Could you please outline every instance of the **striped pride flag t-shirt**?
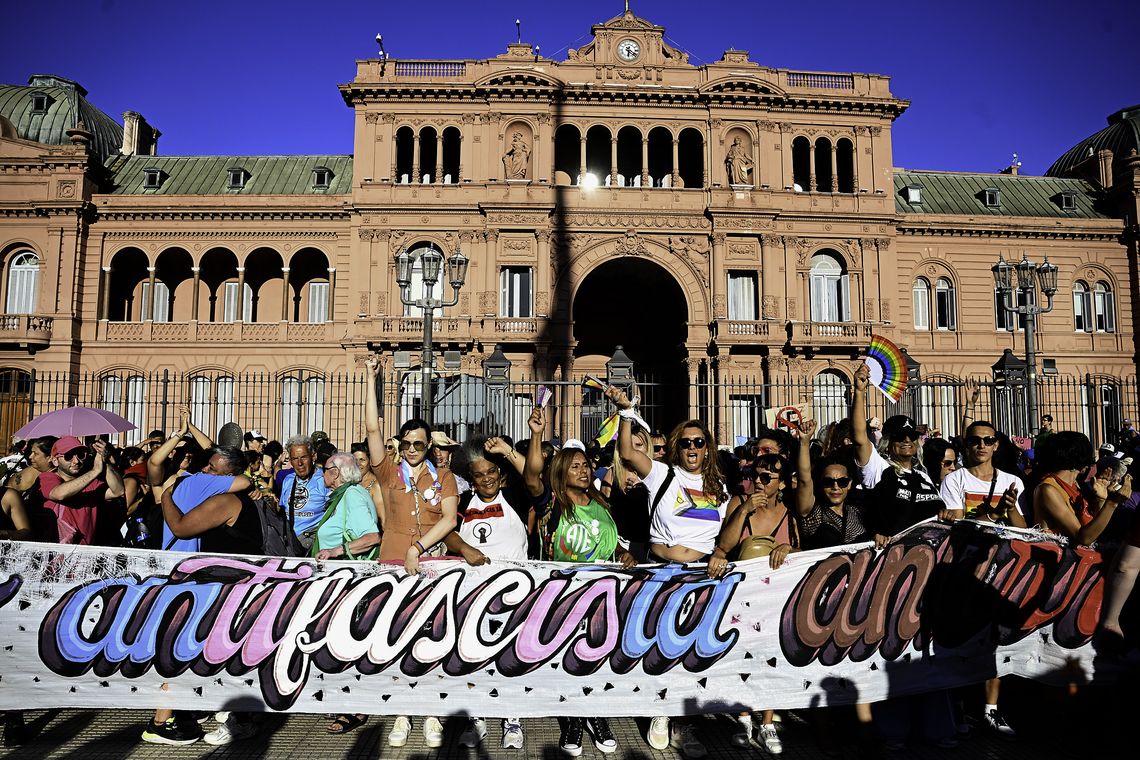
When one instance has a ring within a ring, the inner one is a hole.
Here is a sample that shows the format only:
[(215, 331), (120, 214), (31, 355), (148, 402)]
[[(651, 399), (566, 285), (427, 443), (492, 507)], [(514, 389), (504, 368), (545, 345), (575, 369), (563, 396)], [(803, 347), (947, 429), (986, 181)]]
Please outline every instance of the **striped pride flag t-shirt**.
[(659, 491), (664, 487), (666, 491), (657, 502), (658, 508), (652, 512), (650, 526), (650, 542), (667, 546), (683, 546), (705, 554), (711, 553), (723, 521), (728, 500), (726, 494), (705, 494), (701, 475), (687, 472), (679, 467), (673, 467), (673, 479), (667, 478), (671, 467), (661, 462), (654, 462), (650, 472), (643, 481), (650, 492), (650, 504), (654, 503)]

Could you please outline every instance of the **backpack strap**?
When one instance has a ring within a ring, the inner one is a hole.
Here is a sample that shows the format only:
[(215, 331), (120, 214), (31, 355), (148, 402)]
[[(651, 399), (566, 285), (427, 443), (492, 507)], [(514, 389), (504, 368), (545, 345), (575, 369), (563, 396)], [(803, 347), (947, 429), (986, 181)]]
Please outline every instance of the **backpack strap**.
[(669, 466), (669, 470), (663, 482), (655, 495), (650, 508), (650, 520), (652, 521), (659, 504), (675, 477), (675, 471), (673, 466)]

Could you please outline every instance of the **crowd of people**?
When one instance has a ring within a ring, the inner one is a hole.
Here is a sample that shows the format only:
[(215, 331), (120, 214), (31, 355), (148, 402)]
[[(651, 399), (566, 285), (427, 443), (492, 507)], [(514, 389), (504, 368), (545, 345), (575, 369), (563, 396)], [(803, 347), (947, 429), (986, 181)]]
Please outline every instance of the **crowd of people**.
[[(617, 435), (609, 444), (548, 440), (546, 410), (536, 406), (528, 418), (529, 439), (475, 438), (460, 444), (420, 419), (405, 420), (390, 438), (382, 430), (375, 395), (366, 395), (365, 440), (339, 448), (321, 431), (279, 442), (227, 424), (216, 441), (192, 424), (186, 407), (175, 432), (153, 431), (137, 445), (119, 449), (102, 440), (45, 437), (19, 443), (5, 460), (0, 539), (179, 551), (274, 555), (392, 563), (415, 575), (425, 559), (453, 555), (473, 565), (526, 558), (561, 562), (698, 563), (717, 579), (736, 561), (765, 557), (776, 572), (791, 553), (868, 541), (881, 545), (925, 519), (970, 519), (1045, 530), (1078, 544), (1113, 547), (1100, 634), (1107, 642), (1125, 642), (1120, 616), (1140, 570), (1140, 527), (1131, 483), (1140, 439), (1130, 424), (1099, 451), (1082, 432), (1054, 431), (1048, 414), (1031, 448), (1021, 448), (992, 422), (975, 418), (977, 391), (969, 394), (958, 437), (924, 431), (907, 415), (867, 420), (868, 369), (856, 368), (849, 417), (823, 427), (805, 418), (796, 430), (760, 430), (736, 449), (720, 446), (704, 421), (681, 421), (667, 434), (643, 427), (630, 394), (614, 386), (605, 391), (621, 417)], [(972, 721), (1005, 737), (1015, 736), (1000, 707), (1000, 678), (980, 684), (984, 709), (968, 722), (955, 695), (945, 691), (854, 707), (861, 742), (870, 747), (899, 747), (916, 739), (953, 747)], [(257, 734), (253, 716), (218, 712), (216, 727), (205, 733), (193, 715), (158, 708), (141, 739), (159, 744), (225, 744)], [(678, 716), (658, 716), (649, 721), (645, 741), (655, 749), (675, 748), (687, 759), (708, 754), (692, 723)], [(561, 718), (560, 751), (578, 757), (587, 739), (603, 754), (618, 748), (605, 716)], [(783, 752), (778, 717), (771, 708), (735, 715), (732, 743)], [(503, 748), (523, 748), (523, 721), (510, 716), (501, 721), (499, 741)], [(488, 739), (488, 721), (475, 716), (462, 729), (459, 742), (474, 749)], [(413, 732), (413, 716), (396, 716), (386, 739), (391, 747), (405, 746)], [(370, 720), (367, 714), (329, 715), (329, 733), (350, 733)], [(440, 747), (445, 733), (439, 716), (417, 717), (427, 747)], [(21, 741), (22, 714), (6, 713), (6, 742)], [(379, 363), (366, 363), (374, 377)]]

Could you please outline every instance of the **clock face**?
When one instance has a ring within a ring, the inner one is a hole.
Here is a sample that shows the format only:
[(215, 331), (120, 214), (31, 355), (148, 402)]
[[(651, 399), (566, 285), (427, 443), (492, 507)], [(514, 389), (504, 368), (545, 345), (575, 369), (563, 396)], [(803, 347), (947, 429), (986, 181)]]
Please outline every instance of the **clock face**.
[(640, 54), (640, 45), (635, 41), (631, 39), (627, 39), (620, 42), (617, 47), (618, 56), (626, 61), (632, 61), (638, 58)]

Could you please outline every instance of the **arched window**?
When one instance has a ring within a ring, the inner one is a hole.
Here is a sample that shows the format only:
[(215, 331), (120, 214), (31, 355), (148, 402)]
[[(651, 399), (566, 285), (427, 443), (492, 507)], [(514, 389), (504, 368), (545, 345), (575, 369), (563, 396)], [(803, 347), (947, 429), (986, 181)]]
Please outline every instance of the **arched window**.
[(915, 330), (929, 331), (930, 325), (930, 284), (925, 278), (919, 277), (914, 282), (912, 288), (913, 322)]
[(203, 375), (197, 375), (189, 378), (191, 422), (201, 430), (216, 431), (226, 423), (234, 420), (234, 381), (232, 377), (224, 376), (213, 378)]
[(812, 380), (813, 390), (813, 409), (818, 425), (818, 429), (823, 430), (830, 424), (846, 417), (848, 412), (846, 399), (847, 395), (847, 381), (841, 374), (826, 369)]
[(1077, 332), (1091, 332), (1093, 328), (1089, 317), (1091, 309), (1090, 292), (1087, 283), (1079, 280), (1074, 283), (1072, 292), (1073, 298), (1074, 326)]
[(26, 314), (33, 313), (36, 307), (38, 298), (37, 286), (40, 260), (35, 254), (29, 251), (23, 251), (15, 254), (8, 272), (6, 314)]
[(137, 375), (128, 377), (124, 383), (123, 378), (115, 375), (108, 375), (102, 378), (100, 386), (102, 408), (125, 418), (141, 431), (147, 429), (146, 403), (147, 399), (147, 381), (145, 377)]
[(950, 279), (943, 277), (936, 280), (935, 291), (935, 325), (938, 330), (956, 330), (956, 295), (954, 285)]
[(812, 322), (842, 322), (851, 320), (849, 275), (845, 271), (843, 264), (838, 258), (828, 253), (821, 252), (812, 256), (810, 280), (811, 318)]
[(325, 380), (318, 376), (311, 376), (303, 379), (293, 376), (281, 378), (281, 440), (287, 440), (291, 435), (308, 434), (324, 427), (324, 408)]
[(1114, 296), (1109, 284), (1104, 281), (1099, 281), (1094, 285), (1093, 296), (1093, 306), (1095, 318), (1095, 329), (1099, 332), (1115, 332)]

